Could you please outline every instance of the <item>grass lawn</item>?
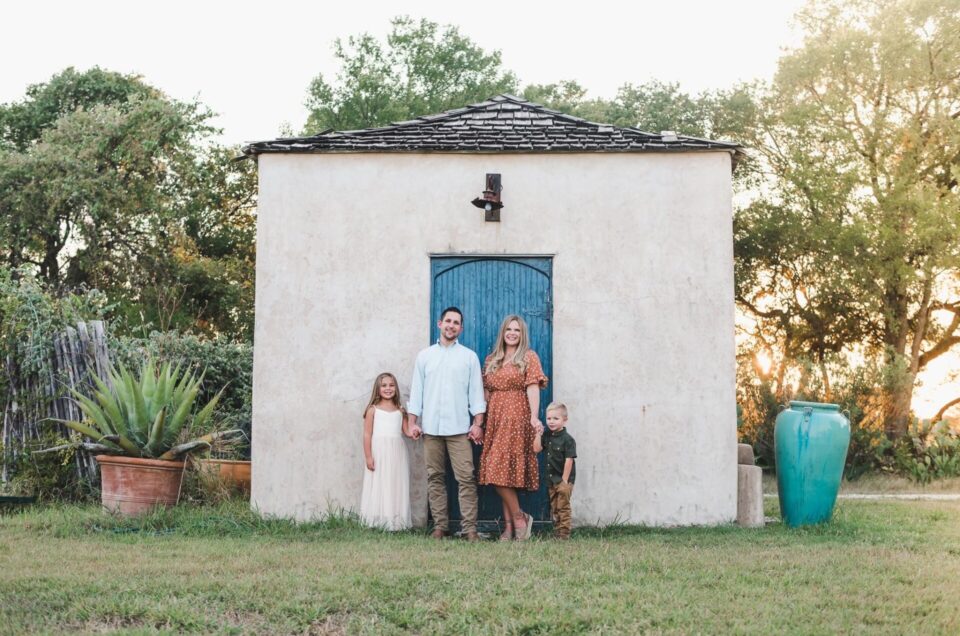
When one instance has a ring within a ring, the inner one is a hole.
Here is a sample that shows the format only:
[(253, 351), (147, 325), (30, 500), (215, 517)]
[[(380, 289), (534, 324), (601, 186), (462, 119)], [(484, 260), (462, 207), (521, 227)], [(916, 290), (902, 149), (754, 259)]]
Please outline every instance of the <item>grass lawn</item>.
[[(515, 634), (632, 633), (905, 633), (960, 634), (960, 504), (953, 502), (885, 502), (841, 501), (833, 524), (791, 531), (778, 524), (757, 531), (731, 527), (662, 530), (627, 527), (578, 530), (569, 543), (537, 538), (526, 544), (436, 542), (419, 533), (389, 534), (362, 529), (344, 518), (297, 526), (283, 521), (258, 519), (238, 503), (205, 508), (183, 506), (133, 522), (114, 519), (91, 506), (43, 508), (0, 516), (0, 633), (125, 630), (130, 632), (181, 631), (232, 633), (511, 633)], [(768, 514), (776, 515), (776, 501), (768, 501)]]
[[(933, 495), (960, 494), (960, 478), (942, 478), (923, 484), (903, 476), (888, 474), (874, 473), (864, 475), (853, 481), (844, 480), (841, 484), (840, 494), (929, 494)], [(776, 476), (765, 472), (763, 476), (763, 491), (768, 494), (777, 494)]]

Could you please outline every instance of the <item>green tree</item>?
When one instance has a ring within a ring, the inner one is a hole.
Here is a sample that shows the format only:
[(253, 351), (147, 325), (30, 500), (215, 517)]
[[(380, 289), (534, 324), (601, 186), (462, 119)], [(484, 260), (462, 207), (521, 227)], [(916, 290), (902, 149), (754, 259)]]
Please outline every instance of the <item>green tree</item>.
[(385, 45), (369, 34), (348, 37), (346, 43), (338, 39), (334, 46), (334, 53), (340, 64), (336, 83), (332, 85), (320, 74), (310, 84), (306, 105), (310, 112), (305, 127), (305, 134), (313, 134), (326, 129), (346, 130), (375, 126), (443, 111), (486, 99), (494, 94), (517, 91), (517, 79), (511, 72), (502, 69), (500, 51), (487, 53), (453, 26), (442, 27), (422, 18), (418, 23), (407, 16), (392, 19), (392, 28)]
[(215, 130), (207, 124), (210, 113), (199, 104), (173, 101), (137, 77), (95, 69), (81, 73), (69, 68), (45, 83), (30, 87), (24, 101), (0, 106), (0, 257), (12, 271), (31, 266), (47, 286), (55, 291), (82, 286), (101, 288), (119, 303), (121, 312), (162, 326), (215, 331), (237, 329), (249, 297), (237, 291), (252, 284), (253, 167), (229, 161), (229, 152), (210, 143)]
[(874, 0), (812, 2), (797, 18), (807, 34), (803, 46), (782, 58), (773, 84), (763, 103), (763, 112), (752, 145), (771, 177), (763, 197), (736, 213), (737, 299), (756, 321), (757, 331), (769, 341), (781, 341), (786, 358), (806, 353), (822, 364), (829, 352), (854, 350), (883, 357), (888, 368), (884, 420), (889, 436), (898, 437), (906, 434), (916, 373), (960, 342), (960, 133), (960, 4), (956, 0), (886, 1)]
[(652, 81), (639, 85), (628, 83), (621, 86), (613, 99), (587, 98), (586, 91), (577, 81), (567, 80), (552, 84), (530, 85), (523, 89), (524, 98), (556, 110), (592, 121), (639, 129), (657, 133), (668, 130), (691, 136), (730, 139), (737, 141), (747, 139), (756, 122), (758, 107), (756, 103), (758, 87), (752, 84), (742, 84), (726, 90), (706, 91), (693, 95), (681, 90), (679, 84)]

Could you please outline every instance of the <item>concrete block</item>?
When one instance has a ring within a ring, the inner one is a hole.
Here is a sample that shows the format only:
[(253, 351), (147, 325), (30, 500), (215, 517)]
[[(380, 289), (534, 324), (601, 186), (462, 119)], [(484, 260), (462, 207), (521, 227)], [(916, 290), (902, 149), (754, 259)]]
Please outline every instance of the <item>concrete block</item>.
[(738, 465), (738, 472), (737, 523), (742, 527), (764, 527), (764, 522), (762, 482), (762, 468), (755, 466)]
[(753, 450), (751, 445), (750, 444), (738, 444), (738, 465), (746, 465), (751, 466), (755, 465), (755, 459)]

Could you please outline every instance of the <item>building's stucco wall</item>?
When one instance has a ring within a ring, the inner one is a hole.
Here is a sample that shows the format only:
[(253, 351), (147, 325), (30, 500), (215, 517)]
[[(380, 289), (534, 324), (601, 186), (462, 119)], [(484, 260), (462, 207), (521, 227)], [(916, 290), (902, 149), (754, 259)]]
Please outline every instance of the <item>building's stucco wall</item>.
[[(254, 390), (253, 503), (262, 513), (307, 518), (338, 507), (357, 508), (362, 481), (361, 412), (378, 371), (393, 370), (407, 390), (414, 357), (429, 337), (430, 253), (554, 254), (554, 397), (571, 407), (570, 431), (579, 444), (578, 477), (573, 500), (574, 516), (581, 524), (614, 521), (660, 525), (709, 524), (733, 520), (736, 513), (733, 269), (729, 154), (719, 152), (680, 154), (585, 154), (515, 155), (370, 154), (260, 155)], [(501, 223), (484, 223), (482, 212), (468, 203), (482, 191), (486, 172), (502, 173), (504, 209)], [(425, 516), (422, 458), (412, 442), (417, 518)]]

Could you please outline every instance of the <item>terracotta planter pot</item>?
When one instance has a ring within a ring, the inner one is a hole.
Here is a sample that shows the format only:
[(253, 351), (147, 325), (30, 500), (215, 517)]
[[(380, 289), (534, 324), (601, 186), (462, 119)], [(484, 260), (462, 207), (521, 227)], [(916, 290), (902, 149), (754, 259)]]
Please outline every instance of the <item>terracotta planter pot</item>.
[(107, 510), (129, 516), (141, 514), (150, 510), (158, 505), (173, 506), (178, 502), (185, 462), (167, 461), (106, 455), (99, 455), (95, 457), (100, 466), (102, 486), (102, 505)]
[(251, 486), (251, 462), (247, 460), (202, 459), (197, 461), (198, 469), (202, 482), (209, 487), (220, 484), (249, 494)]

